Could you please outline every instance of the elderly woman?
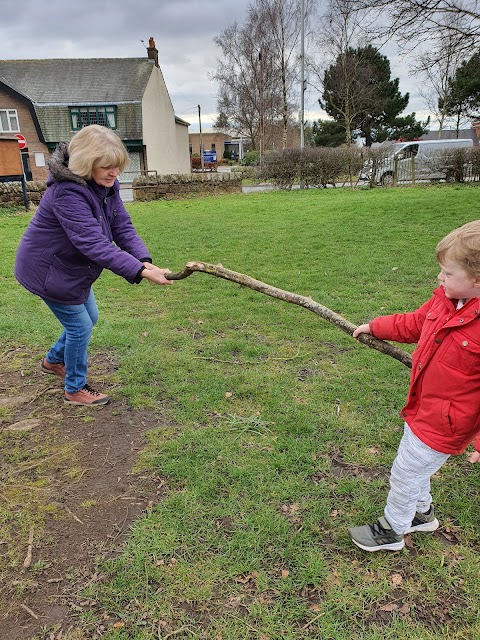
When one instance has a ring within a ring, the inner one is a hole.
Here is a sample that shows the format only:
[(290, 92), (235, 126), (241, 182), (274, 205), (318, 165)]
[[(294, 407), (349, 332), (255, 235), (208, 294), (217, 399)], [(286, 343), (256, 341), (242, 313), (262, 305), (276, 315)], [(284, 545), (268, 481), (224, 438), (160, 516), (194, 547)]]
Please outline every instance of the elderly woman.
[(49, 161), (50, 174), (46, 191), (35, 214), (19, 244), (15, 267), (15, 277), (26, 289), (42, 299), (65, 329), (40, 364), (43, 372), (61, 376), (65, 381), (65, 403), (77, 405), (94, 406), (106, 404), (110, 397), (91, 388), (87, 383), (87, 350), (93, 327), (98, 319), (98, 311), (92, 286), (105, 267), (133, 284), (146, 279), (158, 285), (172, 284), (164, 275), (168, 270), (155, 267), (146, 246), (138, 235), (120, 198), (117, 177), (128, 165), (128, 154), (118, 136), (106, 127), (91, 125), (79, 131), (67, 145), (61, 142)]

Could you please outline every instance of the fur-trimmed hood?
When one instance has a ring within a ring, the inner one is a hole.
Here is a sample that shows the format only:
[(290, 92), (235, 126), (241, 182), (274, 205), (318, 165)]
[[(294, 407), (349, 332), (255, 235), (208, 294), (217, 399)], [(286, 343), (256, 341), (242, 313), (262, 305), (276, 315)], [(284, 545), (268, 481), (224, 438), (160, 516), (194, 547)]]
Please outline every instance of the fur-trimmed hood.
[(64, 142), (60, 142), (57, 147), (48, 160), (47, 163), (49, 169), (50, 175), (47, 181), (47, 186), (55, 182), (64, 182), (68, 181), (77, 183), (83, 186), (87, 186), (87, 182), (81, 177), (71, 171), (68, 167), (69, 156), (68, 151), (68, 144)]
[(91, 286), (105, 268), (133, 283), (139, 281), (145, 262), (152, 262), (148, 250), (136, 231), (120, 197), (118, 181), (112, 188), (100, 186), (92, 180), (85, 181), (68, 168), (68, 144), (61, 143), (50, 158), (48, 186), (34, 215), (19, 244), (15, 266), (15, 277), (29, 291), (45, 299), (62, 304), (73, 305), (83, 304), (88, 298)]

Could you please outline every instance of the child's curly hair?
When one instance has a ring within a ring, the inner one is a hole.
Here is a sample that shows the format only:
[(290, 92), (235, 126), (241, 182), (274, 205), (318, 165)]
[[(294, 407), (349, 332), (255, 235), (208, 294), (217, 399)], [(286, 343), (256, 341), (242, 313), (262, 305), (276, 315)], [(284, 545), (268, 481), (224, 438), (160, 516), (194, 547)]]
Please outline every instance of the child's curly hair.
[(436, 251), (437, 262), (441, 264), (448, 252), (448, 257), (458, 263), (468, 273), (473, 276), (480, 276), (480, 220), (475, 220), (460, 227), (452, 231), (437, 244)]

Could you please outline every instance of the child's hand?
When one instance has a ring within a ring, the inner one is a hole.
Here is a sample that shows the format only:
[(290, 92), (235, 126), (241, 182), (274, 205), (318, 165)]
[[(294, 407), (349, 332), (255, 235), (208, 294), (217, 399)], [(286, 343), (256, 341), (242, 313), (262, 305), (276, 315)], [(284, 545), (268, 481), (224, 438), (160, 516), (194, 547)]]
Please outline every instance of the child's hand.
[(475, 463), (480, 461), (480, 452), (479, 452), (475, 450), (470, 456), (467, 460), (471, 463)]
[(371, 334), (369, 324), (362, 324), (356, 328), (352, 334), (353, 338), (357, 338), (361, 333), (364, 333)]

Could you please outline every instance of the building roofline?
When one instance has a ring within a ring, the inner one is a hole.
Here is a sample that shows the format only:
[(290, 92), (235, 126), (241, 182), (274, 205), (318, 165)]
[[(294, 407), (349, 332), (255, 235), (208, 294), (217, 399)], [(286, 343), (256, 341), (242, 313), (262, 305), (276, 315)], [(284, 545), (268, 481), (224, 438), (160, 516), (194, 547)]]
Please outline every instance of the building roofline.
[(46, 142), (34, 107), (33, 102), (29, 97), (16, 90), (9, 85), (2, 81), (0, 77), (0, 89), (12, 95), (20, 101), (27, 106), (31, 116), (40, 142), (45, 144)]
[(50, 102), (46, 103), (42, 102), (36, 102), (32, 100), (32, 102), (38, 107), (52, 107), (56, 106), (67, 107), (79, 107), (102, 106), (120, 105), (135, 104), (141, 104), (141, 100), (121, 101), (108, 101), (94, 102), (96, 101), (84, 102), (73, 101), (67, 102)]
[(42, 58), (34, 59), (36, 58), (22, 59), (0, 59), (0, 63), (7, 62), (19, 62), (23, 63), (28, 62), (58, 62), (83, 61), (88, 61), (123, 60), (131, 60), (144, 61), (153, 64), (153, 61), (147, 58), (143, 57), (136, 57), (127, 56), (123, 57), (104, 57), (82, 58)]

